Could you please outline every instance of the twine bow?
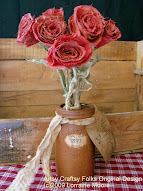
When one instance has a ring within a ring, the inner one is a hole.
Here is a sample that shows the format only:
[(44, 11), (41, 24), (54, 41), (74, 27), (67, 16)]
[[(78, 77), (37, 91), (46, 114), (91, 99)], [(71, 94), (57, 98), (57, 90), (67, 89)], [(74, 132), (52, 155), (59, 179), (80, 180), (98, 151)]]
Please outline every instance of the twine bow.
[[(94, 116), (89, 118), (83, 119), (74, 120), (70, 120), (61, 116), (56, 113), (56, 115), (52, 120), (50, 123), (46, 133), (43, 139), (37, 149), (37, 151), (35, 157), (27, 163), (25, 167), (19, 171), (16, 177), (12, 183), (6, 190), (7, 191), (28, 191), (30, 185), (34, 180), (35, 175), (39, 167), (40, 161), (41, 159), (43, 171), (46, 177), (48, 178), (53, 176), (51, 172), (50, 163), (50, 158), (52, 150), (53, 145), (61, 129), (61, 125), (66, 123), (70, 124), (81, 125), (86, 126), (86, 130), (89, 136), (93, 142), (104, 158), (106, 162), (110, 159), (112, 153), (115, 148), (115, 140), (110, 127), (108, 123), (108, 120), (103, 119), (103, 115), (102, 117), (103, 121), (101, 126), (99, 122), (100, 122), (101, 114), (97, 112)], [(107, 117), (103, 114), (104, 118), (106, 118)], [(106, 126), (102, 124), (105, 124), (106, 122)]]

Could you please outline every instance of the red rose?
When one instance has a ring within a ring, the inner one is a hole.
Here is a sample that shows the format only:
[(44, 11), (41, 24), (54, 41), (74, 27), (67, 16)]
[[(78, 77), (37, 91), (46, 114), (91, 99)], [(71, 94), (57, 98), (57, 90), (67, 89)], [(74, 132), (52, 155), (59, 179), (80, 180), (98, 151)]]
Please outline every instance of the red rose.
[(39, 41), (44, 45), (52, 45), (54, 42), (59, 36), (64, 34), (67, 33), (67, 27), (66, 23), (61, 17), (55, 16), (51, 16), (47, 14), (43, 14), (45, 15), (40, 16), (35, 20), (35, 24), (33, 26), (33, 31), (35, 38)]
[(35, 39), (32, 29), (32, 27), (34, 23), (34, 17), (32, 17), (30, 13), (28, 13), (24, 15), (21, 20), (19, 26), (18, 32), (17, 41), (19, 45), (26, 45), (28, 47), (37, 43), (39, 42)]
[(103, 32), (104, 31), (105, 23), (104, 18), (97, 9), (90, 5), (83, 5), (75, 7), (74, 12), (74, 14), (70, 17), (68, 21), (71, 34), (72, 33), (77, 33), (83, 35), (91, 44), (96, 45), (101, 41)]
[(98, 48), (112, 41), (116, 40), (121, 37), (121, 33), (119, 29), (117, 29), (119, 28), (115, 26), (115, 22), (113, 20), (110, 20), (106, 21), (106, 23), (102, 39), (100, 43), (95, 47)]
[(42, 14), (44, 15), (57, 16), (62, 18), (64, 21), (64, 15), (63, 8), (58, 9), (52, 8), (53, 9), (49, 9)]
[(71, 34), (60, 36), (55, 42), (51, 48), (49, 49), (47, 58), (46, 60), (48, 65), (53, 68), (60, 69), (64, 69), (68, 68), (69, 69), (73, 67), (81, 66), (85, 64), (90, 61), (92, 53), (92, 48), (89, 42), (82, 36), (75, 33), (76, 34)]

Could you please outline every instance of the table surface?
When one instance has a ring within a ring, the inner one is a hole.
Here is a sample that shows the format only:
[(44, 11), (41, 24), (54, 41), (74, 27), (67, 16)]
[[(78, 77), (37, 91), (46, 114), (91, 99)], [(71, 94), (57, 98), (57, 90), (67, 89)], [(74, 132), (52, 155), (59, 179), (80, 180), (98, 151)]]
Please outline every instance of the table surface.
[[(93, 190), (108, 191), (127, 191), (136, 190), (140, 191), (143, 190), (143, 152), (141, 153), (136, 153), (120, 155), (112, 156), (109, 163), (105, 165), (103, 158), (95, 158), (95, 163), (94, 180), (89, 180), (85, 183), (77, 184), (73, 184), (65, 183), (62, 181), (58, 180), (54, 182), (54, 183), (50, 185), (45, 182), (44, 179), (44, 174), (43, 174), (41, 166), (40, 166), (38, 171), (33, 182), (30, 187), (30, 191), (71, 191), (69, 190), (76, 191), (88, 191)], [(0, 166), (0, 190), (5, 190), (11, 183), (20, 169), (24, 167), (24, 165), (15, 165), (11, 166)], [(55, 162), (51, 162), (51, 167), (54, 178), (58, 178), (57, 177), (55, 166)]]

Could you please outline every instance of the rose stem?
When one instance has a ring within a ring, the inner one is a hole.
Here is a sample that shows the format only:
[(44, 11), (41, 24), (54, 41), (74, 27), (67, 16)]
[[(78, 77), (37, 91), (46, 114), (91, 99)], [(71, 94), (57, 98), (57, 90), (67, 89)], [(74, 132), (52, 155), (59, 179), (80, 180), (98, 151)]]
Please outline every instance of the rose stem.
[[(73, 73), (72, 69), (69, 69), (68, 71), (69, 81), (69, 85), (73, 77)], [(70, 103), (72, 107), (74, 104), (74, 100), (73, 93), (70, 98)]]
[(73, 77), (73, 73), (72, 69), (69, 69), (69, 83), (71, 81)]
[[(81, 83), (81, 89), (84, 89), (85, 82), (84, 79)], [(79, 99), (80, 99), (82, 92), (81, 90), (79, 94)]]
[(66, 85), (65, 76), (63, 71), (58, 69), (57, 71), (59, 75), (62, 86), (64, 90), (64, 94), (66, 95), (67, 94), (67, 90)]
[(48, 51), (50, 47), (48, 48), (46, 48), (43, 44), (39, 42), (38, 44), (47, 51)]
[[(101, 61), (101, 56), (96, 56), (96, 57), (90, 60), (91, 63), (92, 61), (92, 68), (96, 63)], [(90, 73), (91, 69), (90, 67), (89, 74), (84, 78), (85, 80), (82, 80), (81, 83), (81, 89), (84, 89), (85, 82), (86, 79), (87, 81), (90, 77)], [(79, 99), (80, 99), (82, 92), (81, 90), (79, 94)], [(93, 47), (91, 47), (95, 49), (94, 50), (97, 48)], [(87, 69), (88, 69), (88, 68), (87, 67)]]
[(65, 76), (66, 86), (67, 92), (69, 90), (69, 86), (68, 73), (68, 69), (65, 69)]
[(78, 108), (79, 106), (80, 108), (79, 94), (79, 84), (77, 72), (76, 68), (73, 68), (73, 71), (74, 77), (76, 80), (76, 85), (75, 98), (75, 105), (74, 106)]
[(66, 111), (67, 110), (71, 108), (70, 99), (73, 94), (73, 93), (75, 89), (75, 81), (74, 83), (75, 79), (74, 78), (70, 81), (69, 88), (69, 89), (66, 95), (65, 104)]

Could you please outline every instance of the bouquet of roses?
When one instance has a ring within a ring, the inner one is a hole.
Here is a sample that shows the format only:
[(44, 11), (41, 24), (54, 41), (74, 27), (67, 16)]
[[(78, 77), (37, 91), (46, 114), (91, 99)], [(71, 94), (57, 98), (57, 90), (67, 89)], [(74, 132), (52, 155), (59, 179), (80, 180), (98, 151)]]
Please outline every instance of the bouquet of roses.
[[(71, 109), (81, 109), (80, 100), (80, 96), (83, 91), (88, 91), (92, 88), (92, 84), (89, 80), (91, 67), (100, 60), (99, 56), (98, 56), (91, 60), (92, 53), (94, 50), (108, 43), (121, 37), (121, 33), (113, 20), (106, 20), (100, 13), (97, 9), (90, 5), (81, 5), (74, 8), (74, 12), (72, 16), (68, 19), (68, 27), (64, 19), (64, 13), (62, 8), (58, 9), (53, 8), (46, 11), (40, 16), (36, 18), (29, 13), (25, 14), (20, 21), (17, 39), (17, 42), (21, 45), (31, 46), (37, 43), (47, 51), (47, 59), (32, 59), (28, 61), (41, 63), (56, 69), (60, 77), (61, 82), (64, 90), (65, 102), (65, 106), (66, 110)], [(85, 84), (89, 85), (89, 88), (85, 88)]]

